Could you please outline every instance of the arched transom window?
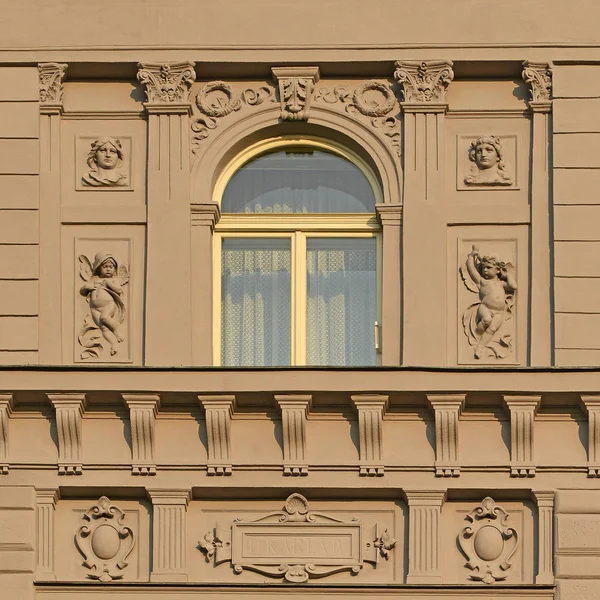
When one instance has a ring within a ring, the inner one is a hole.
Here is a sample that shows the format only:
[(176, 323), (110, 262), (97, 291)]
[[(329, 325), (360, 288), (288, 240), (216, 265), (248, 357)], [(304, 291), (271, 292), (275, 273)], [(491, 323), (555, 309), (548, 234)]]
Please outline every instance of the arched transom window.
[(226, 169), (217, 187), (217, 198), (221, 200), (222, 217), (215, 231), (215, 272), (219, 278), (215, 283), (215, 345), (218, 364), (225, 366), (275, 366), (308, 365), (364, 366), (377, 365), (376, 330), (379, 308), (380, 227), (375, 217), (375, 205), (379, 200), (379, 189), (372, 171), (353, 153), (335, 144), (316, 139), (282, 137), (256, 144), (237, 157)]

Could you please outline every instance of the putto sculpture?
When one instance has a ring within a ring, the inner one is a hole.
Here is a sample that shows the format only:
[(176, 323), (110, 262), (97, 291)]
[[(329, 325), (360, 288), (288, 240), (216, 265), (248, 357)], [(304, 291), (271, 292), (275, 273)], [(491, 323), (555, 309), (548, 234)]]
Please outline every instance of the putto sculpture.
[(78, 339), (84, 349), (81, 354), (82, 359), (100, 357), (104, 349), (100, 337), (104, 338), (109, 345), (111, 357), (117, 354), (120, 343), (124, 341), (124, 335), (119, 327), (125, 319), (126, 313), (123, 297), (123, 287), (129, 282), (129, 272), (126, 265), (119, 266), (115, 257), (109, 253), (101, 251), (96, 254), (93, 265), (85, 255), (79, 255), (80, 271), (80, 276), (85, 282), (79, 291), (81, 295), (86, 297), (90, 308), (90, 314), (86, 315), (84, 323), (79, 333)]
[(471, 346), (475, 346), (474, 355), (476, 359), (492, 356), (505, 359), (512, 351), (512, 336), (508, 329), (506, 322), (511, 319), (514, 302), (514, 293), (517, 288), (513, 265), (492, 255), (481, 255), (477, 245), (473, 245), (465, 264), (460, 270), (466, 288), (479, 295), (479, 302), (470, 305), (463, 314), (462, 320), (463, 328)]
[(85, 186), (98, 187), (123, 187), (129, 185), (128, 177), (124, 170), (125, 157), (123, 147), (121, 140), (110, 137), (105, 137), (94, 140), (91, 145), (87, 158), (87, 164), (90, 170), (82, 176), (82, 184)]
[(498, 137), (489, 135), (479, 137), (471, 143), (468, 152), (468, 157), (472, 164), (469, 172), (464, 180), (466, 185), (507, 186), (513, 185), (514, 181), (507, 171), (503, 155), (503, 150), (501, 142)]

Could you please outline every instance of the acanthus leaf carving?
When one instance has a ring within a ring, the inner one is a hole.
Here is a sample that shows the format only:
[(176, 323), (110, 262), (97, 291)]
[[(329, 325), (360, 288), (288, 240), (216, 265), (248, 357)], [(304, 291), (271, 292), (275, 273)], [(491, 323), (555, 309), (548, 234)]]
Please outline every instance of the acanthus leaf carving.
[(361, 522), (357, 519), (347, 521), (319, 512), (309, 510), (308, 502), (304, 496), (296, 493), (289, 496), (282, 510), (270, 513), (253, 520), (234, 519), (230, 529), (226, 531), (216, 527), (205, 534), (197, 547), (205, 556), (208, 563), (214, 556), (215, 566), (231, 560), (234, 573), (242, 574), (246, 569), (274, 578), (282, 578), (291, 583), (303, 583), (309, 580), (347, 571), (358, 574), (366, 561), (377, 566), (380, 557), (387, 559), (397, 543), (386, 528), (380, 533), (379, 524), (375, 525), (371, 534), (365, 533)]
[(343, 87), (335, 87), (331, 88), (321, 87), (315, 93), (315, 101), (333, 105), (339, 103), (345, 106), (346, 113), (359, 114), (370, 118), (371, 126), (382, 131), (394, 148), (398, 156), (400, 156), (400, 132), (397, 118), (391, 114), (397, 106), (397, 101), (394, 93), (390, 85), (386, 83), (370, 80), (361, 84), (352, 92)]
[(189, 100), (189, 90), (196, 77), (193, 62), (186, 61), (173, 63), (138, 63), (137, 79), (145, 87), (148, 104), (186, 104)]
[(522, 78), (529, 87), (532, 103), (548, 103), (551, 101), (552, 89), (552, 72), (549, 64), (544, 62), (524, 61), (523, 64)]
[(401, 87), (404, 103), (411, 104), (446, 104), (446, 91), (449, 85), (454, 78), (451, 61), (437, 61), (397, 61), (395, 65), (396, 69), (394, 76)]
[(218, 120), (240, 110), (244, 104), (253, 107), (258, 106), (269, 100), (275, 101), (273, 88), (266, 86), (244, 89), (239, 95), (229, 83), (222, 81), (211, 81), (201, 87), (196, 96), (193, 108), (193, 116), (190, 122), (190, 128), (192, 132), (192, 152), (196, 153), (199, 149), (201, 141), (207, 138), (211, 130), (215, 129), (218, 124)]
[(128, 566), (127, 559), (131, 553), (135, 544), (135, 537), (132, 529), (124, 523), (126, 516), (124, 512), (110, 501), (108, 497), (102, 496), (95, 505), (91, 506), (82, 516), (84, 523), (77, 531), (75, 538), (76, 546), (84, 558), (83, 566), (89, 569), (88, 578), (105, 582), (123, 578), (123, 570)]
[(468, 561), (465, 566), (472, 571), (469, 575), (470, 579), (488, 584), (507, 579), (508, 571), (512, 567), (511, 559), (517, 550), (519, 542), (517, 531), (508, 524), (509, 514), (490, 497), (486, 497), (480, 504), (465, 516), (465, 520), (471, 522), (461, 532), (458, 537), (458, 542), (461, 549)]
[(62, 104), (63, 90), (63, 82), (68, 65), (63, 63), (52, 63), (42, 63), (38, 64), (39, 80), (39, 92), (41, 105), (58, 106)]
[(278, 85), (281, 107), (281, 116), (282, 120), (299, 121), (308, 120), (310, 113), (310, 108), (315, 85), (319, 80), (320, 75), (318, 67), (272, 67), (272, 74)]

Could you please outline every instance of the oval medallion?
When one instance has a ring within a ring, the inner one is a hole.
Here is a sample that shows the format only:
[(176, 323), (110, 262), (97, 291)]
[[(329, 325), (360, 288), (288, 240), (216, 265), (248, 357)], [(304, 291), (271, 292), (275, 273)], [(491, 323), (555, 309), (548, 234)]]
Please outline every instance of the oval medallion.
[(98, 527), (92, 535), (91, 546), (93, 551), (97, 557), (103, 560), (108, 560), (113, 558), (119, 551), (121, 542), (117, 530), (107, 524), (103, 524)]
[(504, 541), (501, 532), (495, 527), (487, 525), (481, 528), (475, 536), (474, 543), (474, 549), (477, 555), (484, 561), (492, 561), (496, 559), (502, 554), (504, 547)]

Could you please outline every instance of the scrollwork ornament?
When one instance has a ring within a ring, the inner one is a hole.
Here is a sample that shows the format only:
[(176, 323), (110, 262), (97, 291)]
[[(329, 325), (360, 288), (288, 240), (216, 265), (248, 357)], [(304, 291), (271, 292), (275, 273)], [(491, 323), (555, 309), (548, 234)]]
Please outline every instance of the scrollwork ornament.
[(103, 496), (81, 516), (84, 523), (78, 530), (75, 537), (76, 546), (84, 558), (83, 566), (90, 570), (86, 577), (103, 582), (110, 582), (117, 579), (122, 579), (124, 575), (122, 571), (128, 566), (127, 560), (135, 545), (134, 531), (124, 523), (126, 516), (122, 510), (113, 504), (107, 497)]
[(430, 104), (445, 103), (446, 89), (454, 78), (451, 61), (424, 61), (420, 62), (408, 61), (397, 61), (394, 76), (402, 88), (404, 103), (426, 103)]
[(509, 515), (503, 508), (497, 505), (492, 498), (486, 497), (480, 504), (464, 517), (469, 523), (461, 532), (458, 537), (459, 547), (467, 559), (466, 567), (471, 571), (469, 579), (489, 584), (505, 580), (512, 565), (510, 561), (517, 549), (519, 541), (516, 530), (508, 525)]

